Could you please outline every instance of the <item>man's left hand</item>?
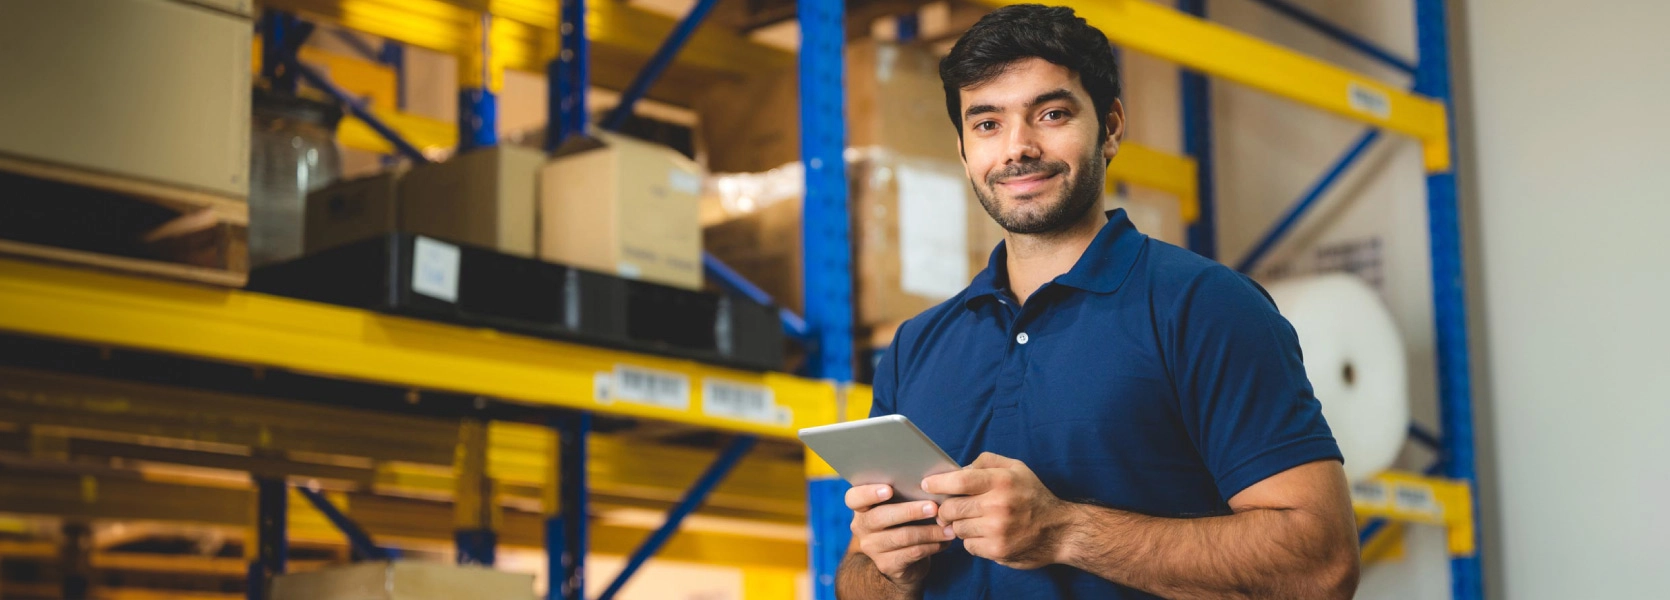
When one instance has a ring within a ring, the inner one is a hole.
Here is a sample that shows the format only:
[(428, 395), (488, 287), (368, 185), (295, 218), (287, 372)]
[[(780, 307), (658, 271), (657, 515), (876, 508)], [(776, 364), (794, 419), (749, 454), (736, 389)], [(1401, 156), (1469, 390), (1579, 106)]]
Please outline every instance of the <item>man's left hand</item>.
[(1056, 562), (1064, 534), (1068, 527), (1073, 504), (1061, 500), (1046, 488), (1033, 471), (1020, 461), (988, 452), (980, 455), (973, 463), (958, 471), (931, 476), (922, 481), (922, 489), (929, 493), (952, 496), (941, 505), (937, 519), (941, 525), (949, 525), (969, 553), (1015, 569), (1036, 569)]

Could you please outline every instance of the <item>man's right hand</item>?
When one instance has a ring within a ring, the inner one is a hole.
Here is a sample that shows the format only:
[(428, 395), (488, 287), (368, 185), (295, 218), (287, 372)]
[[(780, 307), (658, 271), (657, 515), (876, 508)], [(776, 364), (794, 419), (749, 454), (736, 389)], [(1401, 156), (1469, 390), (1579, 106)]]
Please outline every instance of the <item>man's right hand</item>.
[(845, 502), (855, 513), (852, 523), (853, 547), (870, 559), (883, 576), (899, 587), (908, 589), (917, 587), (928, 572), (928, 558), (946, 548), (955, 537), (950, 528), (935, 524), (903, 526), (904, 524), (936, 517), (939, 507), (932, 501), (919, 501), (885, 504), (895, 493), (890, 486), (878, 484), (852, 487), (846, 494)]

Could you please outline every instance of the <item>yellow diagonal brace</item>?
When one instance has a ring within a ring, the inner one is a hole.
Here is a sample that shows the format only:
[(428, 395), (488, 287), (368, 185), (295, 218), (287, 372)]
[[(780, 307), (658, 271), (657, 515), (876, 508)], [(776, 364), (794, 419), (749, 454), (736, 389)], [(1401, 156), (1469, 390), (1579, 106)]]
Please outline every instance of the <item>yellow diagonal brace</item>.
[[(1374, 79), (1158, 4), (1141, 0), (1049, 0), (1053, 4), (1071, 7), (1086, 21), (1104, 31), (1113, 44), (1169, 60), (1201, 72), (1418, 139), (1424, 144), (1425, 166), (1430, 173), (1449, 170), (1451, 162), (1445, 107), (1436, 100), (1397, 89)], [(1024, 4), (1035, 0), (983, 0), (991, 5)]]

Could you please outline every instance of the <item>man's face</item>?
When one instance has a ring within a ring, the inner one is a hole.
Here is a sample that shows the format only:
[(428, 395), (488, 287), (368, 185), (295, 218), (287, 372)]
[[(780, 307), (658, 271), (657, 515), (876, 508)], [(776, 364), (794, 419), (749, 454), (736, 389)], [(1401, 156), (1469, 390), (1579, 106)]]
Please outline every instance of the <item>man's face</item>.
[(961, 147), (967, 173), (978, 197), (991, 217), (1008, 231), (1020, 234), (1045, 234), (1063, 230), (1085, 214), (1101, 198), (1107, 163), (1116, 153), (1123, 126), (1123, 111), (1116, 100), (1107, 121), (1109, 132), (1104, 142), (1093, 104), (1078, 77), (1065, 68), (1038, 58), (1030, 58), (1012, 63), (1004, 73), (980, 86), (961, 89), (962, 124)]

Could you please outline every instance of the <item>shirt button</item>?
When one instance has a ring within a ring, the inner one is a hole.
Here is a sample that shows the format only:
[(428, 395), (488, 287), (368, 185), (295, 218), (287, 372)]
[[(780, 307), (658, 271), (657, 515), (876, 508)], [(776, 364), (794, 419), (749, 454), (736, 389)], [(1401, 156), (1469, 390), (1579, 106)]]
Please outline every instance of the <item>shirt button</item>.
[(1029, 337), (1027, 333), (1023, 332), (1017, 335), (1016, 339), (1017, 343), (1024, 345), (1029, 342)]

